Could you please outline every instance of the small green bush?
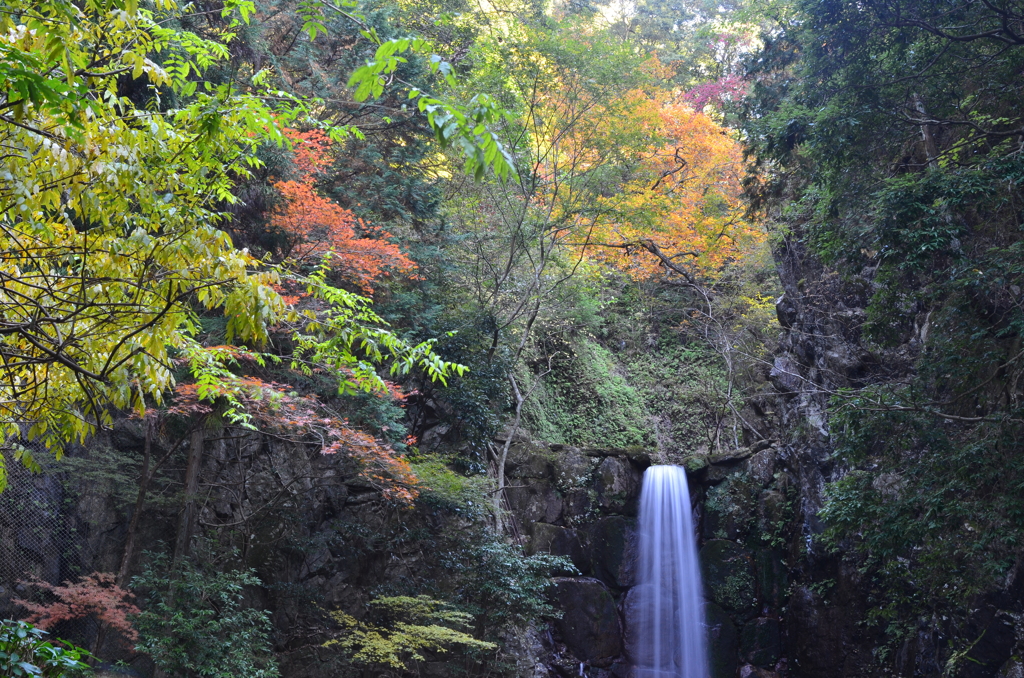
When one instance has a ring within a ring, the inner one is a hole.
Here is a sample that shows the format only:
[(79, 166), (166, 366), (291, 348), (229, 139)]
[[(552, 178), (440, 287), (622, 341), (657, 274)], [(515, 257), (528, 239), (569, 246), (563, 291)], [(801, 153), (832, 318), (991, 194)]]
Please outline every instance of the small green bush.
[(0, 625), (0, 676), (7, 678), (31, 677), (56, 678), (81, 675), (91, 669), (82, 659), (89, 655), (85, 650), (69, 644), (56, 645), (44, 639), (46, 632), (22, 621), (4, 620)]

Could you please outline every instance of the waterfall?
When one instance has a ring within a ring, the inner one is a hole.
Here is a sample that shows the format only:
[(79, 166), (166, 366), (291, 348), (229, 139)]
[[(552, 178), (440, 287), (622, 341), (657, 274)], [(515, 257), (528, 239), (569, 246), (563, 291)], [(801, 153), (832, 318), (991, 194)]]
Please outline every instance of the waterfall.
[(637, 578), (636, 605), (632, 607), (632, 626), (635, 639), (633, 660), (636, 678), (709, 678), (701, 581), (693, 521), (685, 471), (679, 466), (651, 466), (645, 473), (640, 501), (639, 522), (639, 556)]

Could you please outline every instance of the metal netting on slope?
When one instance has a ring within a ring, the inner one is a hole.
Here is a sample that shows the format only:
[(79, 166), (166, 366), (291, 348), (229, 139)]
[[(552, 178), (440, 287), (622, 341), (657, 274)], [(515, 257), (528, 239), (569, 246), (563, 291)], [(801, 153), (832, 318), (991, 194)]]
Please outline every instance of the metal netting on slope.
[[(7, 454), (8, 487), (0, 496), (0, 619), (17, 619), (26, 617), (27, 611), (13, 601), (19, 598), (34, 599), (34, 589), (22, 583), (34, 578), (53, 584), (59, 584), (82, 575), (81, 558), (82, 542), (73, 499), (66, 488), (62, 474), (44, 468), (43, 473), (33, 474)], [(62, 623), (52, 630), (53, 635), (80, 644), (86, 644), (94, 637), (96, 624), (92, 620), (82, 619)], [(33, 449), (38, 458), (46, 458), (49, 454), (41, 449)]]

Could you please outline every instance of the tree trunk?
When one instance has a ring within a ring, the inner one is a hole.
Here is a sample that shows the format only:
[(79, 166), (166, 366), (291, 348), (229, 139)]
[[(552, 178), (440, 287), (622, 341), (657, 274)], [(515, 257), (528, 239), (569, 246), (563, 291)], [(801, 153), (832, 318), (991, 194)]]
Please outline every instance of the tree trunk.
[(190, 554), (191, 542), (198, 511), (198, 502), (199, 476), (203, 458), (205, 430), (202, 426), (192, 432), (185, 476), (185, 503), (179, 521), (174, 553), (172, 560), (172, 574), (183, 558)]
[(117, 586), (124, 588), (127, 582), (128, 574), (134, 555), (137, 533), (141, 515), (143, 511), (151, 477), (150, 467), (155, 421), (147, 417), (144, 421), (145, 433), (144, 456), (139, 481), (138, 493), (131, 519), (127, 531), (124, 549), (120, 565), (115, 582)]

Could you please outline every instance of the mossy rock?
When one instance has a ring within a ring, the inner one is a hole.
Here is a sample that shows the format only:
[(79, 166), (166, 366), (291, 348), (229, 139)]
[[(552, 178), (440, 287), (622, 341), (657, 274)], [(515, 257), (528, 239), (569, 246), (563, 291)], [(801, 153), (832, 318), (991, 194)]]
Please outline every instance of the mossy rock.
[(727, 540), (712, 540), (707, 542), (700, 552), (700, 561), (702, 576), (707, 597), (726, 610), (744, 615), (752, 612), (756, 607), (756, 597), (753, 558), (751, 553), (738, 543)]
[(708, 490), (704, 505), (703, 532), (705, 539), (722, 539), (735, 540), (747, 537), (756, 523), (757, 517), (756, 489), (749, 477), (744, 474), (736, 474)]
[(692, 474), (699, 473), (708, 467), (708, 459), (706, 455), (692, 455), (685, 458), (682, 463), (688, 474)]
[(511, 478), (534, 478), (539, 479), (548, 478), (553, 475), (553, 462), (556, 456), (546, 444), (531, 442), (518, 442), (511, 445), (508, 454), (505, 467), (507, 476)]
[(740, 635), (740, 651), (745, 661), (758, 667), (765, 668), (772, 668), (778, 660), (781, 653), (781, 633), (779, 620), (771, 618), (757, 618), (744, 625)]
[(728, 613), (719, 606), (713, 603), (706, 603), (705, 608), (705, 616), (707, 629), (709, 664), (712, 678), (735, 678), (738, 662), (738, 636), (736, 627)]

